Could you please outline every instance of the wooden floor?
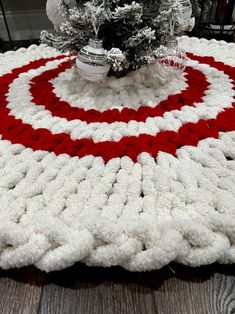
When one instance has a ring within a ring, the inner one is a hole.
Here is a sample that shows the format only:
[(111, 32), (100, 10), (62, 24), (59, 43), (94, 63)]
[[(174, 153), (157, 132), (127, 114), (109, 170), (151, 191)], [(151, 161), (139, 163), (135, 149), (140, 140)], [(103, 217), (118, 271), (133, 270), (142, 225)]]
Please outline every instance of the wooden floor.
[(104, 269), (96, 268), (89, 268), (82, 265), (77, 265), (64, 271), (46, 274), (32, 267), (16, 270), (0, 271), (0, 313), (4, 314), (13, 313), (32, 314), (37, 313), (52, 314), (71, 314), (75, 313), (90, 314), (134, 313), (147, 314), (156, 313), (165, 314), (222, 314), (235, 313), (235, 267), (231, 265), (227, 266), (215, 265), (194, 269), (175, 264), (158, 271), (143, 273), (131, 273), (119, 268)]

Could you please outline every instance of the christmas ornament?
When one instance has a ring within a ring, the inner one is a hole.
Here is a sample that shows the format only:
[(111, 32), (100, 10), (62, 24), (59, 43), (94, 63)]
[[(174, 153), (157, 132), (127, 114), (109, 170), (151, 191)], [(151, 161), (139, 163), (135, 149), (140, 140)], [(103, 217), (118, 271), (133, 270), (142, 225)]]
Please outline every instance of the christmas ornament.
[(111, 66), (107, 63), (107, 59), (105, 54), (105, 50), (104, 50), (102, 41), (97, 39), (90, 39), (88, 45), (82, 48), (80, 52), (78, 53), (76, 61), (76, 65), (79, 72), (83, 77), (90, 81), (99, 81), (104, 79), (108, 73)]
[(57, 0), (47, 0), (46, 7), (46, 12), (49, 19), (53, 24), (56, 30), (59, 30), (60, 25), (64, 22), (64, 18), (62, 14), (59, 9), (59, 1)]
[[(129, 69), (138, 68), (148, 64), (152, 58), (153, 51), (156, 51), (166, 38), (171, 35), (173, 29), (173, 35), (181, 36), (186, 31), (191, 31), (194, 23), (194, 19), (185, 20), (182, 15), (186, 17), (189, 8), (191, 13), (190, 1), (181, 0), (182, 7), (178, 0), (140, 0), (135, 1), (125, 0), (94, 0), (90, 1), (74, 0), (46, 0), (52, 5), (52, 14), (48, 14), (53, 23), (57, 25), (57, 32), (42, 31), (41, 36), (41, 41), (49, 46), (53, 47), (62, 52), (79, 52), (81, 48), (86, 44), (89, 38), (102, 38), (105, 48), (109, 54), (110, 59), (108, 61), (111, 67), (110, 73), (118, 77), (127, 73)], [(63, 17), (61, 26), (60, 16)], [(113, 49), (119, 52), (114, 53)], [(198, 0), (190, 0), (193, 2)]]
[(191, 18), (192, 14), (192, 5), (190, 0), (179, 0), (179, 2), (181, 5), (182, 11), (181, 18), (185, 20), (189, 20)]
[[(66, 21), (65, 15), (63, 13), (60, 7), (61, 3), (61, 0), (47, 0), (46, 5), (46, 12), (49, 20), (53, 23), (55, 30), (59, 31), (60, 30), (60, 26)], [(68, 4), (69, 1), (70, 8), (71, 7), (76, 7), (77, 1), (75, 0), (68, 0), (63, 3)]]
[(187, 62), (187, 58), (185, 50), (179, 47), (178, 42), (176, 38), (172, 36), (167, 43), (165, 47), (162, 48), (162, 52), (159, 52), (159, 57), (157, 62), (158, 64), (157, 72), (155, 76), (159, 77), (162, 81), (170, 80), (177, 77), (183, 73), (186, 67)]

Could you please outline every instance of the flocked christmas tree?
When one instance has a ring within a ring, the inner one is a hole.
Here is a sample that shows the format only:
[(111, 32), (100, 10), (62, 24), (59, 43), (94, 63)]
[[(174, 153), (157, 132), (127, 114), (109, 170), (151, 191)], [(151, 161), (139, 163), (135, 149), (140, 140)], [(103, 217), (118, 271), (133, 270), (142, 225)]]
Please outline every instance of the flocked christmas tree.
[(59, 50), (63, 51), (77, 52), (88, 43), (90, 38), (96, 38), (102, 40), (104, 48), (106, 51), (106, 58), (111, 67), (111, 72), (116, 74), (131, 69), (136, 69), (144, 64), (148, 64), (157, 58), (162, 51), (162, 47), (167, 46), (168, 39), (174, 36), (179, 36), (184, 32), (192, 29), (194, 25), (194, 20), (186, 10), (191, 8), (190, 0), (137, 0), (136, 2), (131, 0), (94, 0), (86, 1), (78, 0), (48, 0), (48, 4), (54, 1), (57, 6), (57, 13), (54, 9), (54, 15), (49, 11), (49, 16), (55, 25), (56, 33), (42, 32), (41, 37), (42, 42)]

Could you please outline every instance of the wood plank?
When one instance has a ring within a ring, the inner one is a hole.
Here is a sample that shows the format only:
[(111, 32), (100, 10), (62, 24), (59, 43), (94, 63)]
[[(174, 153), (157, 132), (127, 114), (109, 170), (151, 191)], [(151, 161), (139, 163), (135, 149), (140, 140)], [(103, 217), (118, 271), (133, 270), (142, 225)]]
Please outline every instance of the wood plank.
[[(235, 277), (234, 266), (222, 266), (217, 264), (215, 265), (196, 268), (189, 268), (174, 264), (173, 267), (176, 273), (165, 278), (164, 282), (159, 289), (154, 291), (155, 301), (158, 313), (170, 314), (175, 313), (186, 314), (222, 314), (235, 313)], [(230, 300), (225, 302), (224, 300)]]
[(230, 314), (235, 313), (235, 269), (234, 265), (230, 267), (221, 268), (221, 272), (215, 274), (214, 279), (214, 295), (210, 295), (213, 302), (214, 307), (217, 311), (217, 313), (221, 313)]
[(50, 313), (87, 313), (91, 314), (102, 313), (126, 313), (130, 314), (134, 313), (185, 314), (221, 314), (234, 313), (235, 307), (235, 280), (233, 266), (224, 266), (214, 265), (195, 269), (173, 264), (174, 274), (168, 266), (159, 271), (139, 274), (127, 272), (119, 268), (105, 269), (88, 268), (82, 265), (78, 265), (68, 270), (58, 273), (49, 274), (46, 280), (42, 295), (41, 304), (39, 313), (45, 314)]
[(27, 314), (37, 313), (54, 314), (75, 313), (90, 314), (117, 313), (140, 314), (144, 313), (151, 314), (229, 314), (235, 313), (235, 266), (226, 266), (214, 265), (194, 269), (172, 263), (173, 273), (170, 268), (166, 267), (159, 271), (144, 273), (131, 273), (119, 268), (104, 269), (96, 268), (89, 268), (82, 265), (77, 265), (64, 271), (45, 274), (32, 267), (26, 268), (20, 270), (0, 271), (0, 314), (16, 314), (20, 313)]
[(39, 306), (43, 283), (44, 279), (44, 275), (39, 271), (32, 267), (27, 267), (29, 268), (17, 269), (6, 271), (0, 270), (0, 314), (36, 314)]
[[(70, 269), (61, 272), (49, 274), (46, 280), (42, 295), (39, 313), (81, 313), (85, 314), (100, 313), (137, 313), (140, 308), (143, 313), (152, 313), (155, 309), (154, 301), (152, 295), (151, 288), (139, 284), (143, 275), (130, 273), (118, 268), (107, 269), (89, 268), (82, 265), (78, 265)], [(137, 291), (140, 298), (137, 298)]]

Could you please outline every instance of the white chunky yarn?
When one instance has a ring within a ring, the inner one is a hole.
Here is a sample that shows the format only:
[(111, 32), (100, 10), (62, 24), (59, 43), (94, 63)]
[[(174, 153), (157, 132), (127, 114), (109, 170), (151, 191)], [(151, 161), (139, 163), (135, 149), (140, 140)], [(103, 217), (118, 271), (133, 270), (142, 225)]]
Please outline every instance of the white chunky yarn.
[[(61, 270), (79, 261), (91, 265), (105, 266), (120, 265), (131, 271), (143, 271), (160, 268), (172, 261), (176, 261), (191, 266), (210, 264), (217, 261), (221, 263), (235, 263), (235, 132), (221, 133), (218, 139), (209, 138), (200, 141), (197, 147), (185, 146), (177, 150), (177, 157), (161, 151), (156, 159), (145, 153), (139, 154), (137, 162), (132, 161), (129, 157), (115, 158), (105, 163), (101, 157), (88, 156), (79, 159), (65, 154), (57, 155), (43, 151), (34, 151), (19, 144), (12, 144), (6, 140), (0, 140), (0, 267), (5, 269), (33, 264), (45, 271)], [(131, 123), (117, 122), (111, 124), (99, 123), (88, 124), (80, 120), (70, 121), (52, 116), (44, 108), (33, 106), (28, 89), (29, 80), (44, 71), (45, 67), (30, 71), (26, 74), (22, 75), (11, 84), (8, 96), (8, 106), (12, 115), (32, 125), (35, 129), (46, 128), (55, 134), (65, 132), (75, 139), (86, 137), (91, 138), (96, 142), (110, 140), (117, 141), (124, 135), (155, 134), (160, 130), (178, 130), (180, 126), (190, 121), (196, 122), (201, 118), (213, 118), (225, 108), (230, 108), (234, 92), (227, 74), (190, 60), (190, 66), (200, 69), (211, 84), (209, 91), (203, 99), (204, 103), (169, 112), (162, 117), (148, 118), (146, 122), (136, 122), (133, 128)], [(193, 38), (183, 37), (181, 43), (187, 51), (200, 55), (209, 55), (226, 64), (235, 66), (235, 45), (226, 43)], [(42, 57), (49, 57), (57, 55), (55, 51), (42, 45), (0, 55), (0, 76), (14, 68)], [(67, 77), (74, 75), (68, 70), (53, 81), (54, 91), (59, 97), (77, 107), (82, 107), (82, 102), (76, 100), (72, 103), (67, 89), (60, 88)], [(164, 100), (169, 94), (178, 92), (185, 88), (186, 81), (182, 77), (175, 86), (170, 85), (165, 95), (158, 96)], [(127, 96), (127, 102), (130, 107), (141, 105), (141, 100), (132, 102), (131, 97)], [(47, 69), (55, 67), (60, 61), (53, 61), (45, 65)], [(102, 108), (104, 92), (100, 97), (100, 112)], [(222, 83), (223, 89), (218, 94)], [(75, 88), (75, 93), (81, 92)], [(84, 134), (79, 133), (83, 128)]]

